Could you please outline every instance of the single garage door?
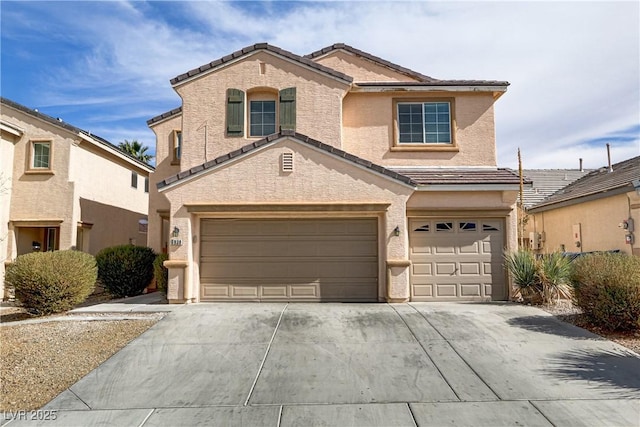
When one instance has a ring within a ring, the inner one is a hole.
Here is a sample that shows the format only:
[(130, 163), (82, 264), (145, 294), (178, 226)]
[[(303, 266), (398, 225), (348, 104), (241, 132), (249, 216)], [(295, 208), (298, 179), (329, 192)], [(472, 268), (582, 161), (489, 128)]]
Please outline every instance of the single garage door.
[(272, 301), (377, 301), (378, 290), (377, 219), (202, 219), (201, 224), (201, 257), (200, 261), (201, 301), (235, 300)]
[(504, 239), (504, 221), (500, 219), (461, 219), (444, 218), (440, 219), (410, 219), (411, 299), (415, 301), (454, 300), (505, 300), (508, 296), (502, 258)]

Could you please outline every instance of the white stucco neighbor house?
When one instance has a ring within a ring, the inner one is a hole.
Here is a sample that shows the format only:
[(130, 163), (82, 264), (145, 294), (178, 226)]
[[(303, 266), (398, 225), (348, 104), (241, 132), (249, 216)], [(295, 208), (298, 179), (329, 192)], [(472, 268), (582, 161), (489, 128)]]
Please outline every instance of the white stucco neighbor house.
[(344, 44), (335, 44), (303, 57), (263, 42), (247, 47), (171, 79), (171, 85), (183, 101), (180, 106), (147, 121), (157, 137), (157, 167), (151, 174), (148, 245), (156, 250), (169, 252), (169, 302), (228, 301), (363, 301), (506, 300), (511, 296), (502, 260), (503, 250), (517, 248), (515, 207), (520, 178), (510, 170), (496, 167), (494, 103), (507, 91), (508, 82), (481, 80), (442, 80), (426, 76)]
[(0, 150), (0, 287), (0, 296), (4, 297), (4, 267), (19, 255), (35, 251), (44, 251), (64, 249), (75, 249), (94, 254), (105, 247), (129, 243), (146, 245), (149, 174), (154, 168), (124, 153), (108, 141), (56, 118), (49, 116), (5, 98), (0, 98), (0, 125), (1, 129)]

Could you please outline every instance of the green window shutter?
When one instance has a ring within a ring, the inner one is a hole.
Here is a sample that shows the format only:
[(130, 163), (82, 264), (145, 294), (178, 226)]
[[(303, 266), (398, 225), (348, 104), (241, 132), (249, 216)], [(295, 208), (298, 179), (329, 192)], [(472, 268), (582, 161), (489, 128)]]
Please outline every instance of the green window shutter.
[(243, 136), (244, 128), (244, 93), (242, 90), (229, 88), (227, 91), (227, 136)]
[(286, 88), (280, 91), (279, 98), (279, 110), (280, 130), (286, 129), (295, 130), (296, 122), (296, 87)]

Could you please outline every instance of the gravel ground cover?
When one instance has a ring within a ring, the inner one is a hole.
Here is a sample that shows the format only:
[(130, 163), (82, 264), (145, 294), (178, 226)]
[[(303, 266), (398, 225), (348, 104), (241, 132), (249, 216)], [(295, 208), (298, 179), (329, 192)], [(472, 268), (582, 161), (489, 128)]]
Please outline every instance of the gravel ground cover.
[(153, 325), (163, 316), (160, 315), (146, 315), (137, 320), (108, 320), (108, 316), (103, 316), (103, 320), (84, 321), (76, 320), (54, 321), (28, 324), (4, 325), (0, 328), (0, 411), (34, 410), (41, 407), (103, 362)]
[(640, 355), (640, 331), (630, 332), (614, 332), (602, 329), (592, 325), (585, 319), (580, 309), (572, 305), (570, 301), (562, 300), (553, 305), (546, 305), (539, 307), (563, 321), (577, 326), (615, 342), (632, 350)]

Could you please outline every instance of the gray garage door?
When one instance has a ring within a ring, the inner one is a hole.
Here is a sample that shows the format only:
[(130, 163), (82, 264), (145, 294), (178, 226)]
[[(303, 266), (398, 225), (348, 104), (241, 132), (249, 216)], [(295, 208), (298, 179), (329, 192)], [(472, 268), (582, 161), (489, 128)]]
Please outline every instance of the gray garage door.
[(504, 300), (508, 297), (502, 259), (504, 240), (503, 219), (465, 219), (439, 218), (437, 219), (410, 219), (411, 300), (416, 301), (451, 300)]
[(200, 274), (202, 301), (236, 300), (307, 301), (376, 301), (378, 291), (377, 219), (202, 219), (200, 237), (201, 245)]

